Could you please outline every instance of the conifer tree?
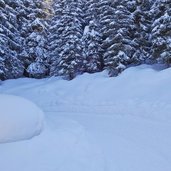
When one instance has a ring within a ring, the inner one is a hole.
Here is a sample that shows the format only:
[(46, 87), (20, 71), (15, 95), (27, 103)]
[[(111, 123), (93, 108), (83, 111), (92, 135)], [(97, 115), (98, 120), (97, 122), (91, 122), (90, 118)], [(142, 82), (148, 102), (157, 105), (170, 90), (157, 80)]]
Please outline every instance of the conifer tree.
[(56, 30), (56, 35), (59, 36), (58, 47), (58, 53), (54, 58), (53, 54), (51, 58), (52, 59), (51, 64), (50, 75), (61, 76), (62, 76), (67, 79), (72, 79), (78, 74), (84, 72), (83, 64), (82, 49), (82, 44), (81, 40), (83, 33), (84, 24), (83, 17), (83, 10), (82, 12), (83, 6), (83, 1), (79, 0), (70, 0), (66, 1), (62, 0), (62, 1), (57, 2), (58, 6), (58, 10), (54, 12), (57, 14), (55, 15), (59, 15), (57, 22), (55, 26), (57, 31)]
[(139, 64), (149, 62), (151, 61), (151, 25), (153, 20), (152, 15), (151, 8), (152, 2), (149, 0), (144, 0), (142, 1), (136, 1), (136, 9), (133, 13), (134, 22), (135, 28), (136, 26), (135, 36), (134, 40), (137, 45), (138, 53), (134, 58), (134, 61), (137, 61)]
[(60, 47), (62, 44), (61, 39), (61, 35), (60, 26), (59, 22), (61, 17), (63, 7), (62, 6), (63, 3), (59, 3), (61, 2), (58, 0), (54, 0), (52, 4), (53, 10), (53, 14), (50, 22), (49, 23), (49, 27), (48, 44), (48, 52), (49, 60), (50, 70), (50, 74), (51, 76), (58, 75), (57, 72), (57, 68), (59, 57)]
[(104, 50), (104, 65), (109, 71), (109, 75), (112, 76), (116, 76), (130, 64), (136, 52), (136, 45), (134, 41), (133, 42), (135, 30), (134, 21), (132, 17), (132, 9), (129, 9), (129, 5), (130, 1), (124, 0), (121, 1), (119, 0), (116, 1), (102, 1), (102, 8), (101, 6), (102, 11), (102, 15), (101, 19), (102, 29), (103, 38), (104, 40), (102, 46)]
[(20, 53), (21, 49), (21, 42), (20, 35), (18, 31), (19, 25), (18, 27), (17, 20), (17, 8), (20, 4), (21, 3), (19, 0), (15, 1), (6, 0), (6, 1), (1, 0), (0, 3), (0, 79), (2, 80), (12, 78), (17, 78), (22, 76), (23, 74), (23, 66), (22, 62), (18, 59), (18, 54)]
[(101, 34), (98, 32), (98, 28), (96, 24), (96, 20), (91, 20), (87, 26), (85, 27), (84, 34), (82, 38), (83, 46), (83, 51), (84, 65), (85, 71), (90, 73), (97, 72), (102, 70), (103, 63), (102, 59), (102, 55), (101, 40)]
[(99, 25), (99, 1), (97, 0), (87, 0), (85, 3), (84, 9), (85, 19), (86, 25), (84, 29), (84, 33), (82, 38), (83, 46), (83, 54), (85, 71), (91, 73), (101, 71), (103, 68), (102, 50), (101, 46), (102, 40), (102, 35), (100, 32)]
[(152, 57), (158, 61), (159, 62), (170, 64), (171, 62), (171, 43), (170, 39), (171, 35), (171, 1), (167, 0), (159, 0), (155, 2), (152, 8), (154, 17), (154, 21), (152, 25)]
[(21, 31), (21, 35), (23, 39), (23, 50), (21, 54), (20, 53), (20, 58), (23, 59), (24, 64), (26, 69), (25, 75), (32, 77), (39, 78), (46, 76), (48, 71), (47, 67), (46, 46), (46, 25), (47, 27), (46, 18), (46, 13), (45, 8), (42, 2), (38, 0), (34, 0), (28, 1), (29, 0), (24, 0), (24, 7), (25, 11), (22, 13), (25, 13), (24, 18), (21, 14), (21, 25), (22, 23)]

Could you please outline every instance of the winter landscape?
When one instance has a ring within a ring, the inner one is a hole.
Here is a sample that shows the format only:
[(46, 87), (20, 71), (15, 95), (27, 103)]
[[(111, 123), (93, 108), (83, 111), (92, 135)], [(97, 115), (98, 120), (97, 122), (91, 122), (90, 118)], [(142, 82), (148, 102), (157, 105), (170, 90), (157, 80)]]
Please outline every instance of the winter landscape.
[(169, 88), (171, 72), (171, 0), (165, 0), (44, 0), (0, 0), (0, 134), (0, 171), (171, 171), (171, 92)]

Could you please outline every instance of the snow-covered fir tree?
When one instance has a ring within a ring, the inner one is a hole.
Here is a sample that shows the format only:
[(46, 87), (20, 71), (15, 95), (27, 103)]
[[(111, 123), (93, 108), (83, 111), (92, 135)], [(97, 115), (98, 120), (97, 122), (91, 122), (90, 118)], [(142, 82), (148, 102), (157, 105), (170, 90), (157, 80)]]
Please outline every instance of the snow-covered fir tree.
[(58, 3), (58, 0), (54, 0), (52, 4), (53, 10), (53, 14), (50, 22), (49, 23), (49, 27), (48, 44), (48, 53), (49, 57), (50, 71), (50, 75), (53, 76), (53, 75), (57, 75), (57, 69), (58, 61), (60, 50), (60, 45), (62, 44), (61, 39), (61, 33), (59, 28), (60, 28), (59, 22), (61, 17), (62, 9), (62, 3)]
[(63, 0), (59, 1), (55, 1), (58, 6), (57, 12), (56, 10), (54, 14), (58, 15), (55, 27), (56, 27), (55, 36), (59, 37), (58, 46), (57, 44), (58, 51), (57, 49), (58, 54), (54, 53), (51, 57), (51, 62), (50, 75), (57, 76), (62, 76), (67, 79), (72, 79), (78, 74), (84, 72), (83, 61), (82, 49), (83, 49), (81, 40), (83, 33), (84, 28), (83, 13), (83, 1), (81, 0), (72, 0), (64, 1), (66, 0)]
[(21, 1), (17, 0), (18, 1), (4, 0), (6, 1), (0, 0), (0, 79), (2, 80), (12, 78), (17, 78), (22, 76), (23, 74), (24, 68), (22, 62), (18, 59), (18, 55), (21, 51), (21, 41), (20, 34), (18, 30), (19, 26), (17, 20), (17, 7), (19, 7), (21, 3)]
[(46, 44), (46, 31), (47, 33), (46, 26), (47, 26), (46, 19), (47, 13), (46, 15), (45, 7), (44, 7), (42, 2), (38, 0), (31, 0), (33, 1), (24, 0), (24, 9), (25, 17), (21, 16), (21, 25), (22, 23), (21, 31), (21, 35), (23, 39), (23, 50), (21, 54), (20, 53), (20, 58), (23, 59), (26, 71), (25, 74), (31, 77), (39, 78), (43, 77), (47, 75), (48, 67), (47, 69)]
[(98, 28), (96, 24), (96, 20), (91, 20), (87, 26), (85, 27), (84, 32), (82, 39), (83, 45), (83, 51), (84, 65), (85, 71), (91, 73), (101, 71), (103, 66), (102, 54), (101, 41), (101, 35), (98, 31)]
[(136, 8), (133, 13), (134, 23), (136, 29), (134, 37), (134, 41), (137, 45), (137, 52), (133, 59), (135, 61), (133, 62), (138, 62), (139, 64), (144, 63), (149, 63), (151, 60), (151, 31), (152, 17), (152, 13), (151, 8), (152, 2), (149, 0), (143, 0), (141, 1), (135, 1), (135, 8)]
[(159, 0), (155, 2), (152, 8), (154, 17), (154, 21), (152, 25), (152, 57), (158, 61), (164, 63), (170, 64), (171, 62), (171, 1), (169, 0)]
[(91, 73), (101, 71), (103, 68), (102, 47), (101, 49), (102, 38), (102, 34), (100, 32), (99, 25), (99, 16), (98, 18), (99, 11), (98, 7), (99, 5), (99, 1), (97, 0), (88, 0), (85, 2), (84, 9), (85, 19), (86, 25), (84, 29), (83, 38), (82, 36), (83, 48), (83, 54), (85, 71)]
[(102, 11), (101, 18), (102, 32), (104, 41), (103, 42), (104, 56), (103, 54), (104, 61), (104, 65), (109, 71), (109, 75), (112, 76), (116, 76), (130, 64), (134, 55), (136, 52), (135, 44), (133, 40), (134, 38), (134, 34), (135, 30), (134, 21), (132, 15), (132, 11), (133, 10), (129, 9), (129, 5), (130, 1), (126, 0), (119, 0), (115, 1), (101, 1), (101, 7)]
[(103, 42), (102, 43), (102, 48), (104, 53), (102, 54), (103, 56), (104, 63), (104, 67), (110, 70), (111, 67), (113, 62), (111, 60), (111, 62), (110, 66), (108, 62), (107, 62), (109, 58), (107, 57), (106, 57), (105, 53), (107, 53), (107, 49), (112, 45), (112, 41), (110, 37), (113, 37), (110, 35), (112, 35), (115, 29), (114, 28), (114, 13), (115, 11), (113, 6), (112, 5), (112, 1), (110, 0), (103, 0), (105, 1), (100, 0), (98, 6), (99, 4), (99, 16), (100, 28), (99, 28), (102, 35)]

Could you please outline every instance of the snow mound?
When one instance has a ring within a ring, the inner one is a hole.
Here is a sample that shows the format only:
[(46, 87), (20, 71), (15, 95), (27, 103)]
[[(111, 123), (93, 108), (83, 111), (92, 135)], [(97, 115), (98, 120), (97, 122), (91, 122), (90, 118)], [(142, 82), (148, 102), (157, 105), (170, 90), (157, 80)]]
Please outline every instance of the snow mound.
[(15, 141), (24, 140), (29, 139), (37, 135), (42, 131), (43, 125), (43, 112), (36, 105), (29, 101), (23, 98), (15, 96), (9, 95), (2, 95), (1, 93), (0, 98), (0, 143), (14, 142)]

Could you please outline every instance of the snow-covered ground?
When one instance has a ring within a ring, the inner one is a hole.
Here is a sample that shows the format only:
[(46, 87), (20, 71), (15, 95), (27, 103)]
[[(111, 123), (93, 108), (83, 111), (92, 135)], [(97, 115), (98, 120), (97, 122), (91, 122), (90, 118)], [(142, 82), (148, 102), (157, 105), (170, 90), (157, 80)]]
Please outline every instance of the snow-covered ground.
[(171, 102), (170, 104), (171, 94), (170, 88), (171, 82), (171, 69), (160, 70), (150, 66), (143, 65), (141, 66), (127, 69), (121, 75), (116, 78), (108, 78), (106, 72), (91, 74), (84, 74), (71, 81), (66, 81), (59, 78), (54, 78), (38, 80), (32, 79), (24, 79), (10, 80), (3, 82), (0, 88), (0, 93), (20, 96), (30, 100), (36, 104), (44, 111), (46, 124), (43, 132), (38, 136), (26, 141), (21, 141), (13, 143), (4, 143), (0, 144), (0, 171), (171, 171)]

